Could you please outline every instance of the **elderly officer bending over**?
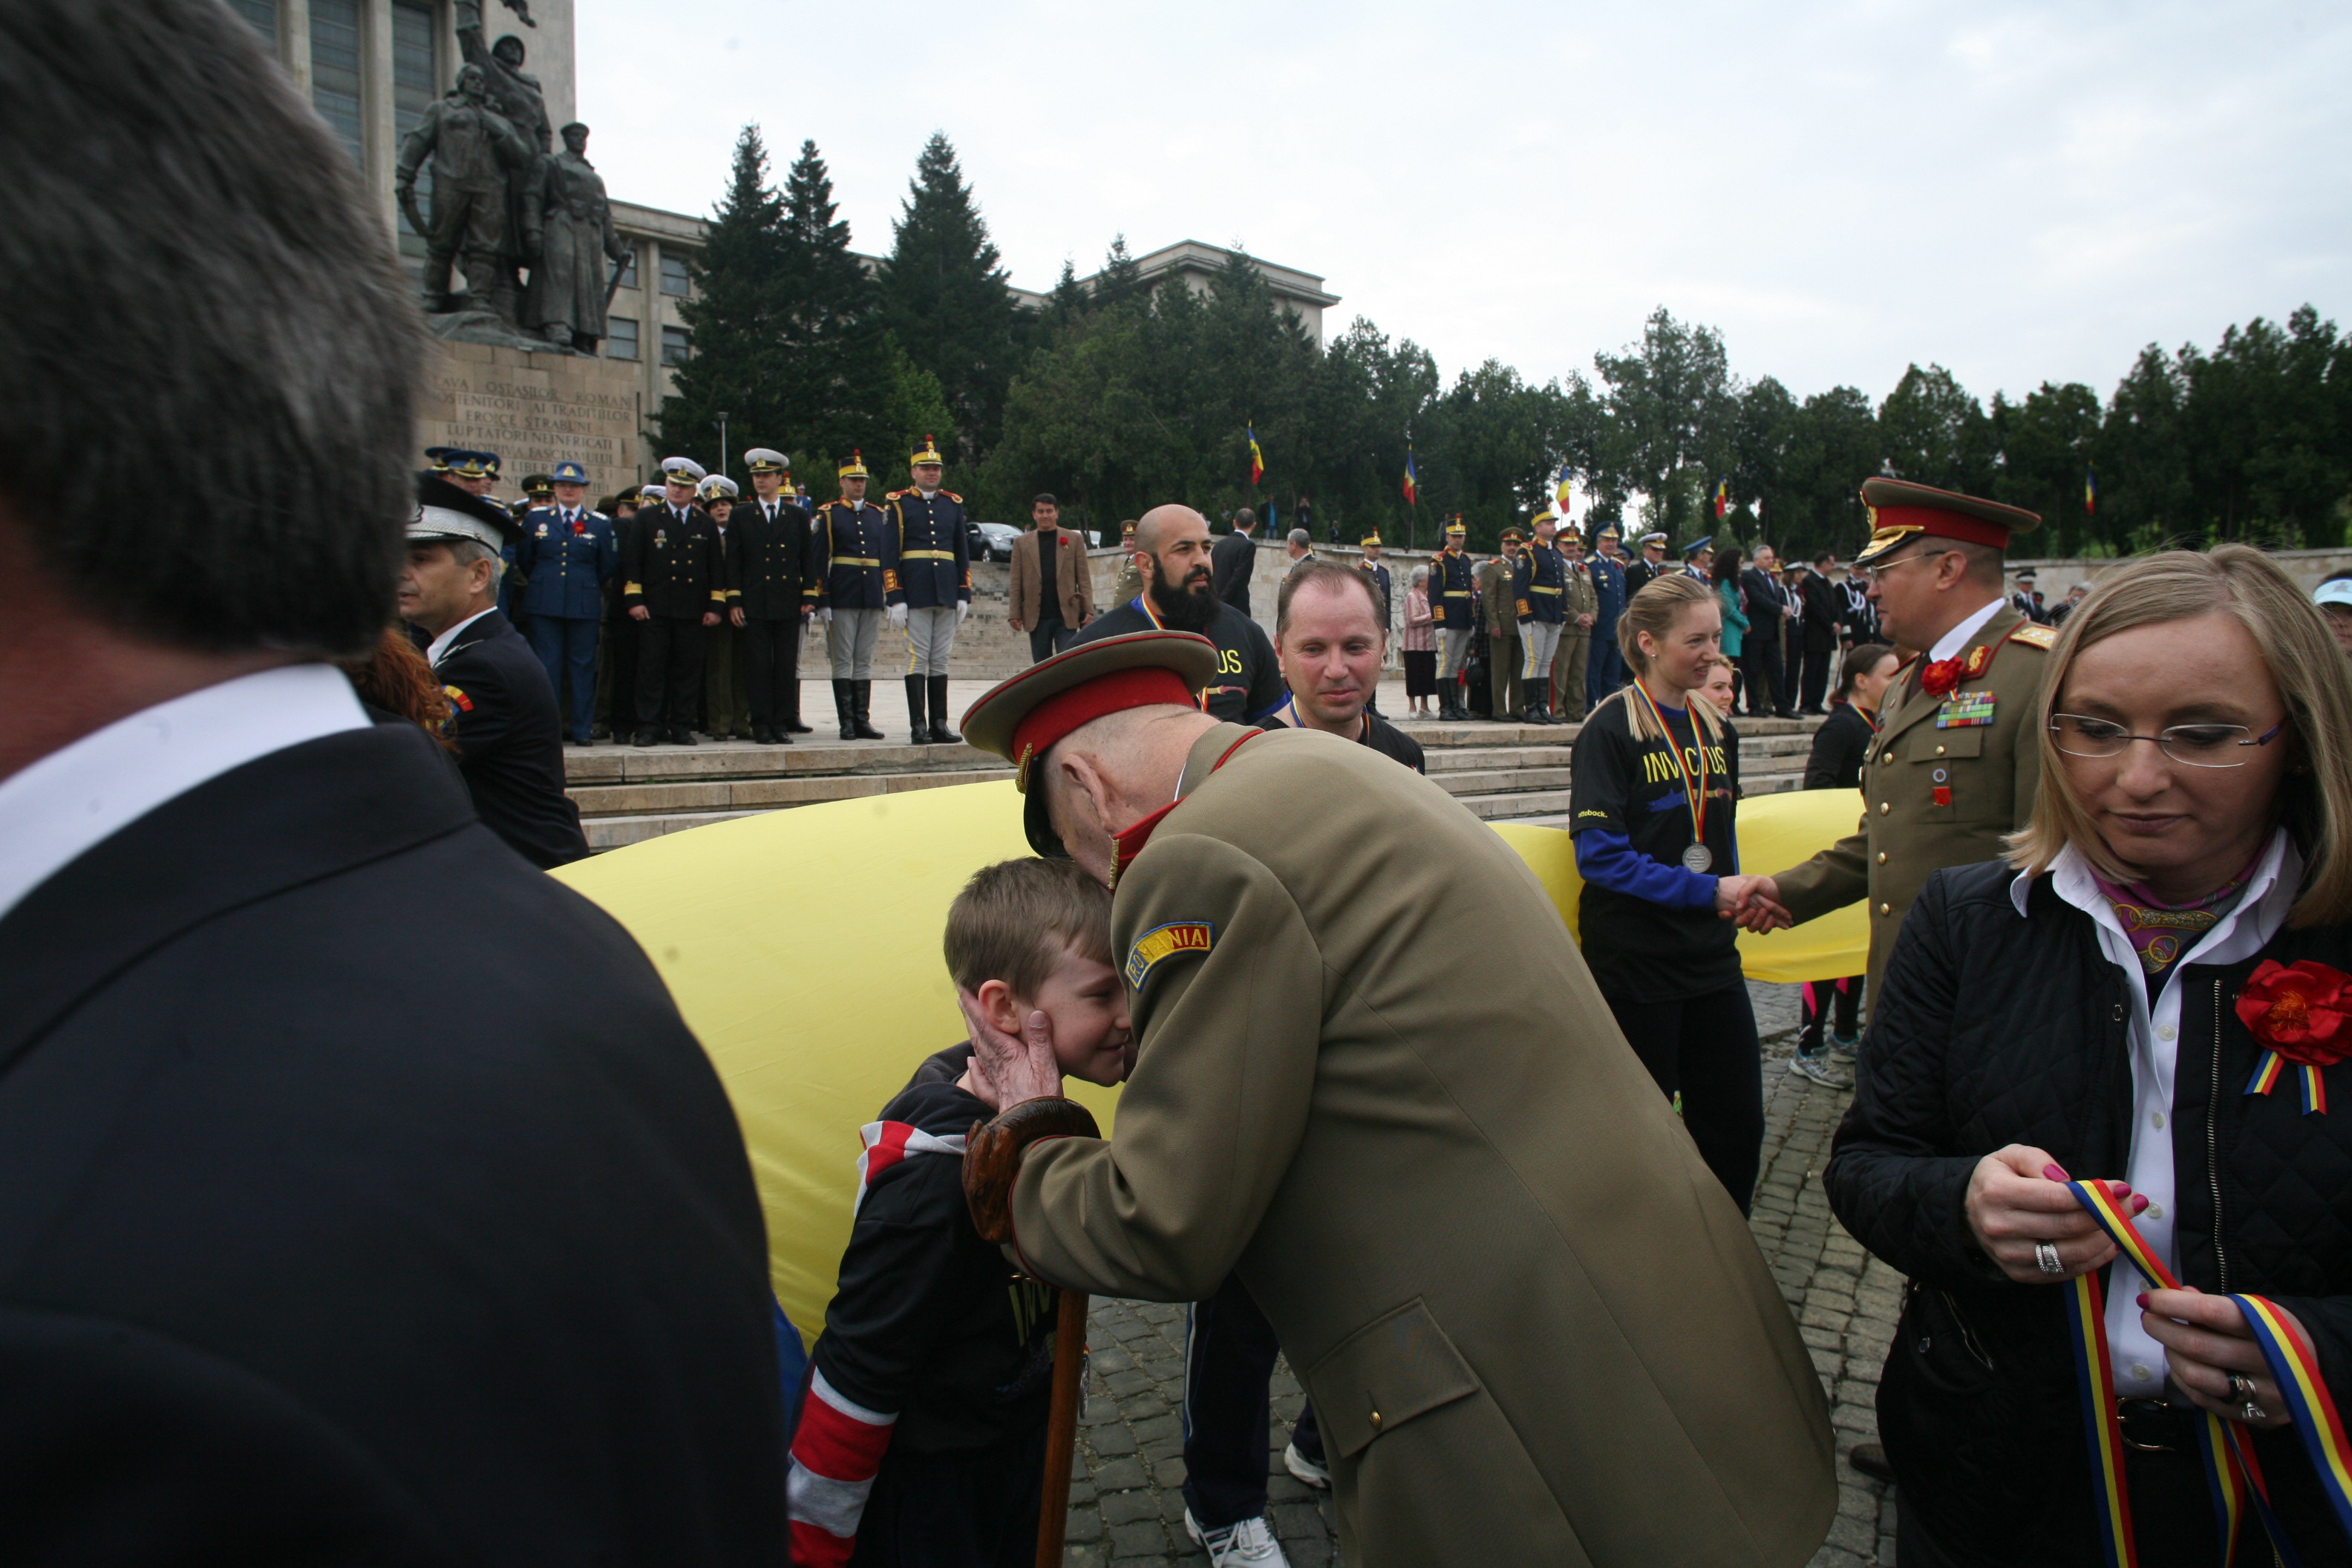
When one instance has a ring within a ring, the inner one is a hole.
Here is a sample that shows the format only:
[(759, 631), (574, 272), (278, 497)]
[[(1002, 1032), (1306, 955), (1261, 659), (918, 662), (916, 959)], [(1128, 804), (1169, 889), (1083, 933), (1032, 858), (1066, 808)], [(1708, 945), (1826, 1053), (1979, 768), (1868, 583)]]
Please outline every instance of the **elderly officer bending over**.
[[(1299, 1369), (1319, 1418), (1350, 1563), (1801, 1564), (1824, 1538), (1836, 1499), (1826, 1405), (1806, 1351), (1744, 1225), (1627, 1047), (1544, 890), (1516, 854), (1439, 787), (1367, 747), (1312, 731), (1258, 731), (1197, 710), (1217, 650), (1187, 634), (1145, 633), (1079, 646), (999, 686), (964, 716), (967, 739), (1018, 765), (1032, 846), (1076, 860), (1114, 887), (1113, 928), (1139, 1047), (1112, 1141), (1071, 1135), (1046, 1024), (1036, 1016), (1021, 1041), (993, 1031), (965, 999), (994, 1121), (974, 1136), (965, 1174), (977, 1222), (1030, 1273), (1076, 1289), (1168, 1300), (1201, 1300), (1236, 1270)], [(1361, 847), (1391, 840), (1416, 846), (1410, 866)], [(1473, 930), (1485, 984), (1447, 984), (1470, 962)]]

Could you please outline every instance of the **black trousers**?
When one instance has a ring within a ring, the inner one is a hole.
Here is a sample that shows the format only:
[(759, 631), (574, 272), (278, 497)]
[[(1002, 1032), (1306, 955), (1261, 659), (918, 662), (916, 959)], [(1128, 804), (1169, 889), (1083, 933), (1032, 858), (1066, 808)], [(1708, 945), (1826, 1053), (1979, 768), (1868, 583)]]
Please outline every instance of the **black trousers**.
[(601, 684), (605, 705), (604, 717), (613, 734), (622, 735), (636, 728), (636, 682), (638, 665), (639, 624), (624, 614), (607, 618), (600, 647), (605, 670)]
[(698, 715), (705, 642), (700, 617), (667, 617), (657, 616), (638, 623), (637, 727), (691, 728)]
[(798, 615), (784, 620), (747, 619), (740, 632), (746, 698), (751, 721), (755, 728), (772, 729), (799, 717), (797, 659), (803, 625)]
[(1775, 621), (1767, 633), (1750, 635), (1744, 645), (1743, 662), (1746, 669), (1747, 715), (1752, 717), (1768, 717), (1790, 706), (1787, 675), (1782, 664), (1780, 626)]
[(1828, 686), (1832, 664), (1837, 655), (1837, 646), (1833, 637), (1824, 638), (1808, 635), (1802, 645), (1803, 665), (1800, 684), (1800, 707), (1809, 713), (1822, 710)]
[[(1211, 1299), (1188, 1310), (1183, 1420), (1186, 1504), (1203, 1531), (1225, 1528), (1265, 1514), (1271, 1449), (1268, 1383), (1279, 1348), (1276, 1333), (1236, 1274), (1232, 1275)], [(1292, 1437), (1305, 1457), (1321, 1461), (1324, 1450), (1311, 1405), (1304, 1406)]]
[(1673, 1001), (1639, 1002), (1607, 996), (1612, 1012), (1633, 1050), (1669, 1099), (1680, 1092), (1684, 1121), (1704, 1160), (1746, 1215), (1748, 1211), (1759, 1167), (1763, 1119), (1760, 1045), (1746, 983), (1738, 981), (1717, 991)]
[(1045, 1452), (1043, 1427), (1009, 1437), (989, 1448), (950, 1455), (921, 1455), (896, 1448), (887, 1451), (859, 1525), (852, 1568), (1031, 1568), (1036, 1556)]
[(1832, 981), (1808, 981), (1802, 984), (1803, 1020), (1800, 1048), (1809, 1055), (1816, 1055), (1822, 1050), (1824, 1025), (1832, 1025), (1837, 1037), (1852, 1040), (1858, 1033), (1858, 1009), (1866, 977), (1858, 974)]
[(1066, 650), (1075, 643), (1078, 631), (1057, 620), (1032, 627), (1028, 633), (1033, 662), (1041, 662), (1047, 658)]

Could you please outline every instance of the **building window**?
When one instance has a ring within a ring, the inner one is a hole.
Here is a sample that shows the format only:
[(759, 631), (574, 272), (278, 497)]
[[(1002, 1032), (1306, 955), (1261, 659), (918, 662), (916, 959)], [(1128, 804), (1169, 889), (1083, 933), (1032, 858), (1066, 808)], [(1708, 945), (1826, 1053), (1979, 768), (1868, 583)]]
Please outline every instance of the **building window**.
[(636, 361), (640, 355), (637, 321), (614, 315), (607, 317), (608, 335), (605, 341), (606, 356), (618, 360)]
[(639, 288), (638, 256), (635, 250), (632, 249), (624, 266), (618, 286), (619, 288), (635, 289)]
[(277, 46), (278, 32), (278, 0), (230, 0), (232, 8), (253, 26), (268, 48), (274, 53)]
[(690, 293), (690, 277), (685, 258), (665, 250), (661, 257), (661, 291), (668, 295), (686, 297)]
[(667, 366), (676, 366), (685, 362), (690, 352), (690, 336), (686, 328), (665, 325), (662, 330), (662, 363)]
[(310, 14), (313, 106), (357, 162), (362, 159), (361, 87), (362, 26), (360, 0), (311, 0)]
[[(391, 9), (393, 41), (393, 89), (395, 148), (415, 127), (436, 98), (435, 17), (431, 6), (421, 0), (394, 0)], [(422, 258), (428, 249), (424, 238), (415, 234), (404, 212), (395, 217), (398, 247), (403, 256)], [(416, 189), (421, 210), (431, 212), (431, 160), (417, 172)]]

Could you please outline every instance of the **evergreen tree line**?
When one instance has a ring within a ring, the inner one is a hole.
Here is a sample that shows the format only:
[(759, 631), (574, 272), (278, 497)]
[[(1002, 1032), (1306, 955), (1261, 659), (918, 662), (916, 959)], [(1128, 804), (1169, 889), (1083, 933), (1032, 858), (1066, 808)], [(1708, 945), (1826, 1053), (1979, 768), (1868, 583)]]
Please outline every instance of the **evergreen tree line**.
[[(1024, 521), (1030, 494), (1054, 491), (1075, 526), (1109, 530), (1156, 503), (1180, 500), (1215, 515), (1251, 504), (1287, 527), (1297, 498), (1312, 498), (1318, 539), (1336, 519), (1349, 542), (1375, 528), (1392, 543), (1436, 542), (1443, 516), (1462, 512), (1479, 549), (1549, 501), (1562, 468), (1594, 517), (1686, 540), (1706, 532), (1850, 554), (1868, 533), (1858, 482), (1877, 472), (1996, 498), (2044, 516), (2033, 554), (2117, 554), (2168, 542), (2251, 541), (2280, 547), (2342, 544), (2352, 519), (2352, 340), (2309, 308), (2227, 329), (2215, 350), (2146, 348), (2105, 403), (2087, 384), (2044, 383), (2018, 401), (1998, 391), (1987, 406), (1940, 365), (1912, 366), (1880, 403), (1847, 385), (1799, 399), (1776, 379), (1735, 376), (1720, 332), (1655, 310), (1636, 343), (1595, 356), (1593, 369), (1536, 384), (1495, 359), (1444, 382), (1427, 351), (1360, 318), (1319, 348), (1245, 259), (1233, 257), (1206, 289), (1148, 287), (1120, 237), (1089, 287), (1067, 262), (1041, 310), (1020, 306), (948, 138), (935, 133), (920, 154), (887, 258), (871, 273), (852, 253), (817, 147), (805, 142), (778, 193), (757, 128), (746, 127), (685, 309), (694, 344), (659, 421), (663, 451), (713, 452), (720, 410), (739, 439), (790, 451), (802, 484), (822, 499), (835, 494), (835, 460), (861, 448), (880, 482), (901, 485), (908, 441), (935, 434), (976, 516)], [(1252, 487), (1246, 429), (1254, 428), (1267, 468)], [(1409, 446), (1418, 478), (1418, 505), (1402, 494)]]

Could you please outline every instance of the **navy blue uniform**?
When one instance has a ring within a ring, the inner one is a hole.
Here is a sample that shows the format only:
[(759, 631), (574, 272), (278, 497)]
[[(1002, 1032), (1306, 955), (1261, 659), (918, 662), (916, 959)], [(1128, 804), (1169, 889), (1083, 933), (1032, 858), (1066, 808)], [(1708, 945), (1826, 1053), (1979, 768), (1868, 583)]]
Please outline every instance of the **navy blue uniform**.
[(1391, 621), (1391, 607), (1393, 602), (1391, 574), (1385, 565), (1375, 563), (1360, 561), (1359, 568), (1370, 574), (1378, 589), (1381, 609), (1381, 624), (1385, 628)]
[(809, 583), (804, 594), (814, 607), (835, 609), (879, 609), (901, 601), (896, 531), (887, 514), (869, 502), (837, 500), (821, 507), (810, 538)]
[(538, 660), (505, 617), (493, 609), (463, 626), (434, 668), (454, 710), (445, 731), (457, 747), (459, 769), (481, 821), (525, 858), (544, 870), (585, 857), (588, 853), (575, 805), (565, 792), (561, 732), (554, 697)]
[(1587, 706), (1589, 711), (1623, 683), (1623, 668), (1617, 640), (1618, 623), (1625, 609), (1628, 595), (1625, 569), (1622, 563), (1598, 552), (1587, 562), (1599, 605), (1587, 668)]
[(515, 548), (516, 569), (528, 580), (520, 600), (528, 619), (529, 639), (542, 664), (572, 741), (586, 742), (593, 721), (596, 663), (604, 585), (619, 570), (619, 548), (613, 521), (593, 509), (551, 506), (527, 511)]
[(1567, 618), (1565, 596), (1569, 575), (1568, 561), (1557, 548), (1538, 542), (1529, 546), (1519, 557), (1514, 571), (1513, 584), (1517, 618), (1541, 623), (1564, 623)]
[(735, 584), (740, 596), (731, 602), (742, 611), (745, 694), (755, 739), (766, 734), (782, 741), (799, 721), (797, 659), (803, 624), (808, 613), (805, 590), (810, 587), (810, 515), (797, 504), (778, 500), (772, 510), (756, 496), (735, 505), (730, 529), (737, 542)]
[(1477, 594), (1472, 560), (1465, 552), (1441, 551), (1430, 563), (1429, 601), (1435, 626), (1447, 631), (1470, 631), (1477, 625)]
[(686, 734), (698, 713), (706, 641), (701, 616), (726, 608), (726, 578), (719, 538), (708, 514), (696, 506), (678, 511), (665, 501), (642, 508), (636, 515), (628, 559), (623, 562), (625, 605), (646, 607), (650, 617), (639, 623), (636, 718), (641, 730), (667, 728), (676, 736)]
[(961, 498), (941, 489), (926, 500), (919, 489), (909, 489), (891, 493), (885, 510), (893, 522), (898, 552), (898, 582), (904, 602), (911, 608), (945, 607), (971, 598), (968, 520)]

